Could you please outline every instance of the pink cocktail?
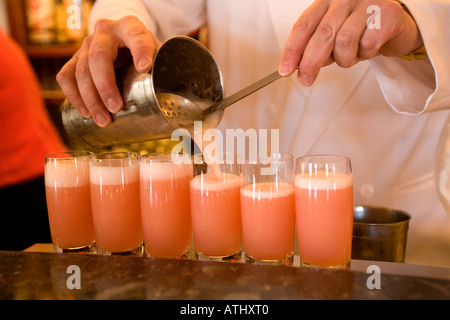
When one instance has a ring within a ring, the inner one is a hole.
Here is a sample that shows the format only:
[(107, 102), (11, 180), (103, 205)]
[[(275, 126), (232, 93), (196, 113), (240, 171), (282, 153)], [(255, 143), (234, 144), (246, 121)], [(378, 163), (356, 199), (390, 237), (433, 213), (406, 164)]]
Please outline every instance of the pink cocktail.
[(49, 154), (45, 158), (45, 181), (46, 197), (52, 240), (55, 251), (59, 252), (64, 251), (91, 251), (95, 242), (95, 236), (92, 218), (89, 179), (89, 160), (92, 154), (86, 151), (69, 151)]
[(227, 259), (234, 260), (239, 258), (241, 250), (241, 226), (240, 203), (240, 188), (241, 184), (239, 175), (224, 173), (219, 176), (212, 173), (203, 173), (193, 178), (190, 183), (191, 211), (194, 243), (197, 255), (214, 259)]
[(93, 218), (95, 229), (97, 244), (99, 252), (108, 253), (127, 253), (140, 255), (142, 251), (143, 235), (140, 211), (139, 166), (139, 161), (134, 153), (121, 152), (119, 153), (105, 153), (96, 155), (91, 161), (90, 166), (91, 198)]
[[(314, 167), (319, 169), (299, 171), (295, 178), (296, 221), (298, 238), (299, 252), (302, 265), (307, 266), (313, 266), (348, 269), (351, 258), (351, 252), (353, 221), (353, 183), (349, 159), (344, 157), (337, 157), (326, 156), (321, 159), (303, 159), (303, 161), (313, 161)], [(321, 162), (329, 164), (325, 167)], [(336, 172), (340, 166), (341, 170)]]
[(192, 230), (191, 225), (189, 183), (193, 175), (193, 168), (190, 161), (177, 163), (173, 162), (170, 155), (162, 155), (160, 156), (149, 156), (143, 157), (140, 161), (140, 190), (141, 212), (144, 236), (145, 250), (149, 256), (163, 258), (188, 258), (190, 251)]
[(246, 159), (242, 169), (244, 185), (241, 189), (241, 209), (245, 256), (247, 262), (254, 263), (285, 265), (292, 265), (293, 259), (295, 228), (295, 214), (293, 155), (286, 153), (274, 153), (270, 154), (251, 155)]
[(295, 220), (294, 189), (293, 184), (286, 183), (264, 182), (247, 185), (241, 189), (241, 209), (243, 233), (245, 250), (247, 256), (252, 259), (268, 262), (278, 262), (281, 264), (292, 256), (294, 244)]

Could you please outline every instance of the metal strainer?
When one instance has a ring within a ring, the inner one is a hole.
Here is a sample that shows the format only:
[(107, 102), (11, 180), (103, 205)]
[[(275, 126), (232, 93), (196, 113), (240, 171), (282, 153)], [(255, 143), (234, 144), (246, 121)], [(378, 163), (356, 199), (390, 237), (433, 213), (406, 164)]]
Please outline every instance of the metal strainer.
[(170, 93), (161, 93), (157, 94), (157, 98), (162, 110), (163, 114), (173, 122), (175, 122), (177, 127), (182, 127), (193, 120), (201, 120), (210, 114), (224, 109), (229, 106), (280, 78), (278, 71), (277, 71), (269, 75), (237, 92), (221, 101), (214, 104), (208, 99), (202, 99), (195, 95), (192, 95), (188, 98), (181, 95)]
[(174, 127), (178, 127), (183, 128), (191, 125), (193, 120), (201, 119), (203, 111), (197, 104), (186, 98), (182, 96), (172, 93), (160, 93), (156, 95), (156, 97), (160, 106), (163, 114)]

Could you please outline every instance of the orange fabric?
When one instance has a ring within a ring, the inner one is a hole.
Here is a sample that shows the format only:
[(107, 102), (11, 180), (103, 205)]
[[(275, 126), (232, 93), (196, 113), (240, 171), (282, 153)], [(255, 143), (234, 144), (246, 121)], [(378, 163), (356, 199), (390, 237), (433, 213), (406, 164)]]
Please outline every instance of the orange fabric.
[(56, 129), (53, 125), (49, 117), (41, 95), (40, 86), (33, 69), (25, 54), (21, 49), (10, 37), (0, 30), (0, 188), (25, 182), (43, 175), (44, 169), (44, 158), (45, 154), (66, 149)]

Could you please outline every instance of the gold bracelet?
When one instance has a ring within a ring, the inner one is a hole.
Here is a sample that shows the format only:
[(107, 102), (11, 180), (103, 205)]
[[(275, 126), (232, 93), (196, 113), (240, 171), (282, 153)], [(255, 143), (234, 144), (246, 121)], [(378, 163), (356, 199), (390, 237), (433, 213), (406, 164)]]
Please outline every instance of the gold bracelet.
[(428, 56), (426, 49), (424, 45), (421, 46), (421, 47), (405, 55), (399, 57), (400, 59), (408, 61), (423, 60), (429, 57)]

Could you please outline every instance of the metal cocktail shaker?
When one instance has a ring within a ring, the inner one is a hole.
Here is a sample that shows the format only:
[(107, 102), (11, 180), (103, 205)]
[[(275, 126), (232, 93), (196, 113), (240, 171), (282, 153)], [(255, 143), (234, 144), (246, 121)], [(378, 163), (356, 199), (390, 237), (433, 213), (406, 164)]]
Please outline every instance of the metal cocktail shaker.
[[(157, 97), (160, 93), (173, 93), (191, 99), (195, 97), (211, 104), (222, 100), (224, 96), (224, 86), (222, 76), (218, 66), (209, 52), (199, 41), (186, 36), (178, 36), (165, 41), (155, 55), (152, 69), (150, 73), (138, 73), (132, 64), (116, 69), (117, 84), (124, 101), (124, 108), (119, 112), (113, 115), (113, 121), (108, 127), (102, 128), (96, 125), (92, 118), (87, 119), (80, 115), (67, 99), (62, 105), (62, 122), (73, 147), (87, 149), (102, 149), (109, 146), (120, 145), (170, 138), (174, 129), (193, 129), (194, 121), (199, 119), (190, 119), (181, 121), (176, 117), (172, 117), (170, 112), (166, 112)], [(223, 115), (223, 110), (213, 116), (211, 125), (217, 127)]]

